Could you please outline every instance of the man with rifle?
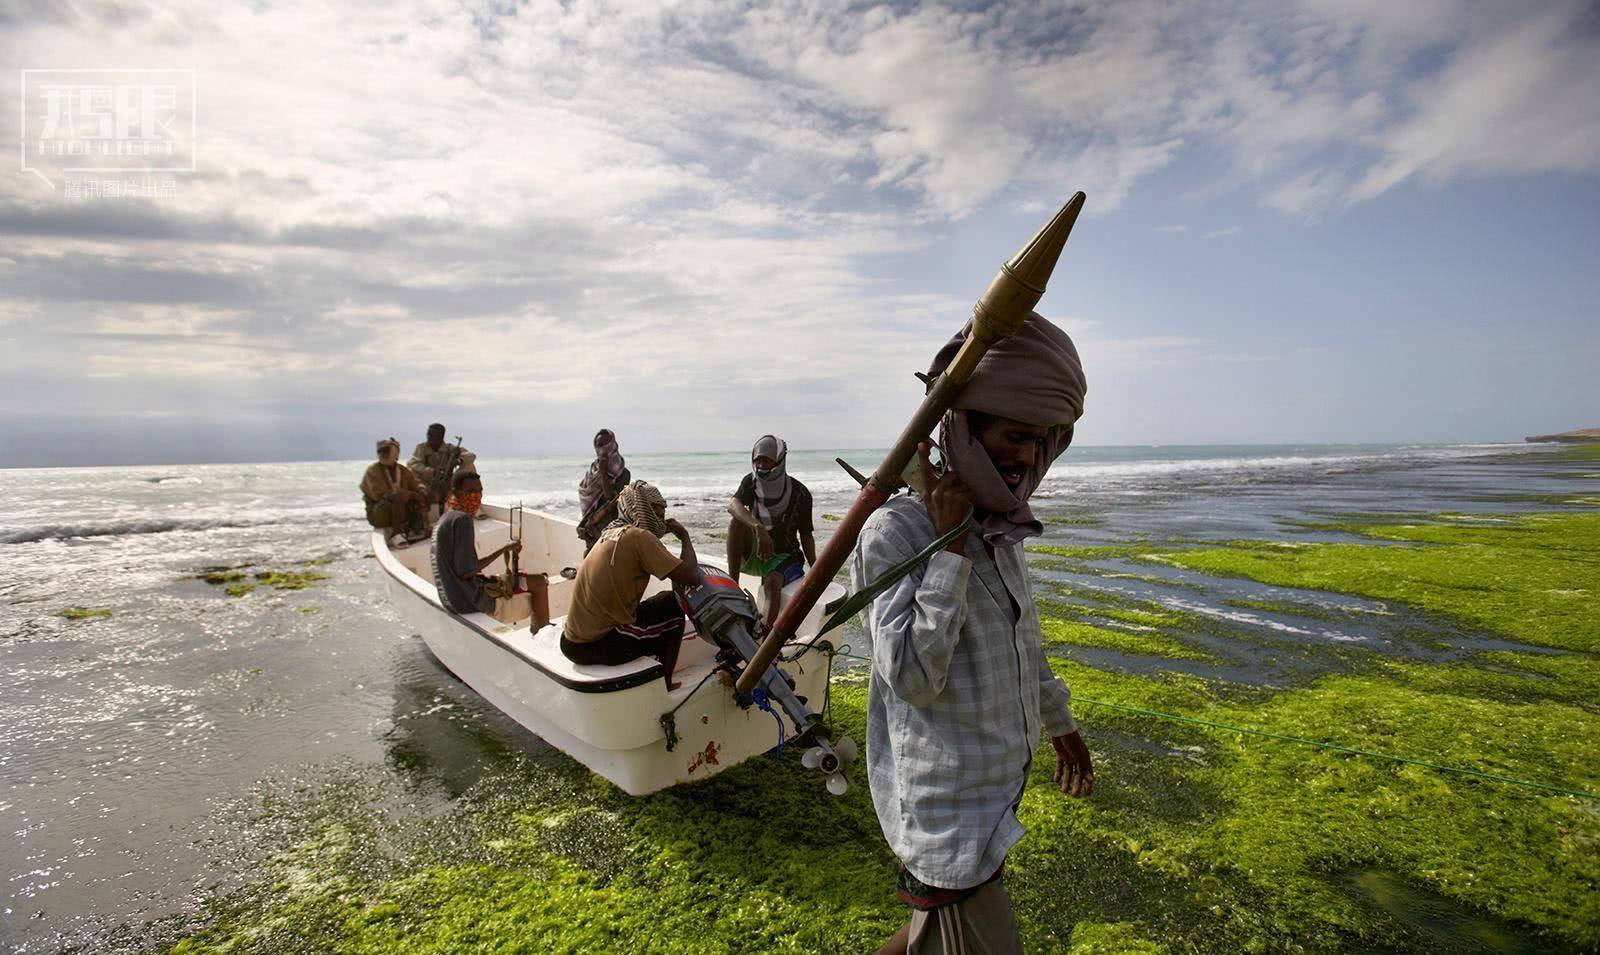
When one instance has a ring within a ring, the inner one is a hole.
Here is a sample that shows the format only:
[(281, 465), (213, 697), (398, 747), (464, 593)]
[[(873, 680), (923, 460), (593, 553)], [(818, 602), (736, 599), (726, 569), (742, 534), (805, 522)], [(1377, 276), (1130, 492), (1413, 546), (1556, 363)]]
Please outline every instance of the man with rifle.
[(433, 423), (427, 428), (427, 440), (416, 445), (408, 466), (428, 490), (427, 499), (430, 507), (437, 507), (442, 511), (450, 491), (452, 477), (456, 470), (475, 471), (475, 455), (460, 446), (459, 439), (453, 446), (445, 443), (446, 427), (441, 423)]

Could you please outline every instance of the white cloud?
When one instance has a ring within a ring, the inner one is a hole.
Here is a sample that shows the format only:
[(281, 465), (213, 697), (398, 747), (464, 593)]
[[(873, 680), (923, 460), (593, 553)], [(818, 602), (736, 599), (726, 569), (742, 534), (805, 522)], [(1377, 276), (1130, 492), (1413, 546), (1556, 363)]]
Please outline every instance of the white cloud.
[[(537, 0), (506, 11), (481, 2), (204, 4), (60, 7), (56, 19), (10, 20), (0, 39), (0, 64), (147, 64), (196, 69), (201, 97), (200, 170), (170, 202), (69, 207), (24, 176), (1, 178), (0, 323), (36, 341), (61, 330), (99, 336), (84, 367), (130, 390), (85, 396), (84, 405), (192, 399), (168, 386), (176, 376), (222, 392), (245, 380), (327, 400), (353, 389), (373, 400), (524, 400), (602, 408), (629, 374), (658, 376), (664, 429), (674, 408), (715, 406), (756, 386), (819, 394), (821, 377), (876, 405), (904, 390), (880, 374), (926, 352), (963, 317), (970, 303), (906, 288), (878, 264), (955, 220), (1004, 208), (1043, 214), (1079, 186), (1103, 215), (1196, 147), (1225, 156), (1224, 177), (1284, 214), (1310, 218), (1417, 178), (1595, 168), (1600, 159), (1600, 50), (1578, 4), (1550, 6), (1533, 15), (1453, 2), (1172, 7), (1142, 2), (898, 9), (795, 0), (747, 9), (701, 0), (657, 6)], [(0, 369), (73, 380), (77, 357), (26, 345), (0, 357)], [(1155, 361), (1194, 341), (1156, 338), (1098, 346), (1117, 361)], [(16, 85), (0, 83), (0, 110), (16, 114)]]
[(1485, 37), (1459, 52), (1442, 72), (1406, 91), (1412, 114), (1379, 137), (1384, 155), (1351, 190), (1354, 200), (1371, 199), (1413, 175), (1441, 179), (1460, 173), (1586, 172), (1600, 168), (1600, 39), (1591, 23), (1588, 30), (1578, 29), (1580, 19), (1594, 16), (1582, 7), (1565, 6), (1548, 9)]

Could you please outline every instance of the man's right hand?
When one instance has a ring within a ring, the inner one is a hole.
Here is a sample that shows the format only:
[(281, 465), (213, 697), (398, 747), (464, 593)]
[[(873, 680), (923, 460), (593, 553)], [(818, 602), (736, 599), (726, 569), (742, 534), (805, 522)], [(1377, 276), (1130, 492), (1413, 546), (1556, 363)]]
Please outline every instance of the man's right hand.
[[(960, 476), (951, 471), (942, 474), (934, 469), (929, 458), (930, 444), (922, 441), (918, 446), (924, 491), (924, 504), (934, 524), (936, 536), (942, 536), (962, 524), (973, 510), (971, 491)], [(957, 539), (947, 546), (947, 550), (964, 556), (964, 541)]]

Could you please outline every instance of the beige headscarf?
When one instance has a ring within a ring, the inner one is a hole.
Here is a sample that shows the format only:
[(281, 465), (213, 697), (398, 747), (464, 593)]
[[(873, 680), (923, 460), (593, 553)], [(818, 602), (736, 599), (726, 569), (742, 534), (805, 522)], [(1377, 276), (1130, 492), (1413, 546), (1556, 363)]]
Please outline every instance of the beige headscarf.
[(600, 541), (617, 540), (628, 528), (637, 527), (658, 538), (667, 532), (665, 520), (658, 508), (665, 509), (666, 500), (655, 487), (645, 482), (635, 481), (623, 488), (618, 497), (618, 516), (601, 535)]
[(401, 446), (396, 437), (390, 437), (385, 439), (379, 439), (376, 443), (376, 453), (380, 461), (386, 448), (392, 446), (398, 455)]
[[(1083, 412), (1086, 382), (1080, 358), (1068, 334), (1033, 312), (1018, 332), (990, 347), (941, 423), (941, 442), (947, 461), (970, 487), (976, 508), (986, 513), (981, 532), (990, 543), (1014, 543), (1043, 531), (1026, 503), (1052, 464), (1071, 444), (1074, 425)], [(967, 410), (1050, 428), (1035, 461), (1016, 493), (1007, 486), (968, 424)], [(965, 329), (939, 351), (930, 367), (930, 378), (941, 372), (954, 357), (969, 331)]]

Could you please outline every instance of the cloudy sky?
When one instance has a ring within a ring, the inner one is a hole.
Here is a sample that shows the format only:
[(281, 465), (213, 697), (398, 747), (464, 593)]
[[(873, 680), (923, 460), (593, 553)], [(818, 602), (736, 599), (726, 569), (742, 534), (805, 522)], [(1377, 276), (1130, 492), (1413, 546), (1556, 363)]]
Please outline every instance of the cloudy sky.
[(22, 69), (192, 69), (197, 93), (195, 171), (155, 198), (82, 198), (17, 167), (0, 174), (0, 466), (367, 457), (375, 435), (414, 440), (437, 417), (481, 452), (578, 455), (601, 424), (633, 451), (741, 448), (767, 430), (800, 447), (871, 447), (891, 438), (921, 392), (912, 374), (959, 325), (995, 270), (1074, 189), (1090, 201), (1040, 309), (1078, 340), (1091, 386), (1078, 441), (1090, 444), (1501, 440), (1600, 423), (1600, 12), (1592, 4), (1366, 0), (1170, 5), (1125, 0), (1054, 4), (637, 3), (422, 0), (275, 2), (0, 0), (0, 102), (12, 156), (23, 137)]

